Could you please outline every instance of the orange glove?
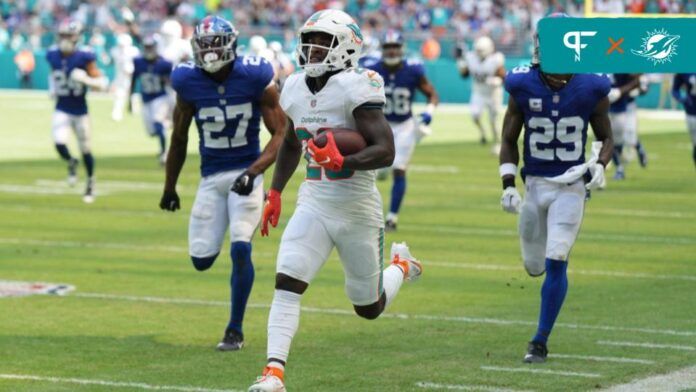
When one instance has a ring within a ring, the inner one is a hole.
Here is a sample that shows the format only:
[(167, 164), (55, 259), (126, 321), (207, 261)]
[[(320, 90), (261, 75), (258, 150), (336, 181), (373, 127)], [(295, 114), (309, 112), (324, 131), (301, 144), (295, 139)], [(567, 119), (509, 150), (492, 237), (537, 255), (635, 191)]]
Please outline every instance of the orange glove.
[(308, 152), (317, 164), (327, 169), (334, 171), (340, 171), (343, 166), (344, 158), (337, 146), (332, 132), (327, 132), (327, 138), (326, 145), (322, 148), (315, 145), (313, 139), (310, 139), (308, 143)]
[(280, 193), (274, 189), (270, 189), (267, 195), (267, 199), (265, 205), (262, 219), (262, 223), (261, 236), (268, 236), (269, 233), (268, 228), (269, 221), (273, 227), (276, 227), (278, 223), (281, 210), (281, 202)]

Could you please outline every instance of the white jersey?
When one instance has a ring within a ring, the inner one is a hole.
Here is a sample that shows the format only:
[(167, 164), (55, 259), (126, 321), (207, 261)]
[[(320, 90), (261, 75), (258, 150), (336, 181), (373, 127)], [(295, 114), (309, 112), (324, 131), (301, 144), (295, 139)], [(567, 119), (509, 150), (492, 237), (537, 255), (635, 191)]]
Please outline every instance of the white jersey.
[(383, 225), (381, 198), (375, 183), (376, 174), (374, 170), (364, 171), (343, 170), (339, 172), (334, 172), (323, 169), (306, 154), (307, 141), (317, 135), (320, 130), (328, 128), (341, 128), (356, 129), (353, 109), (369, 102), (385, 104), (384, 81), (378, 73), (360, 68), (351, 68), (331, 76), (325, 86), (315, 95), (309, 89), (306, 83), (304, 71), (289, 76), (281, 93), (280, 103), (284, 111), (292, 120), (298, 137), (302, 142), (304, 155), (308, 159), (306, 180), (300, 187), (298, 204), (307, 203), (318, 209), (324, 214), (354, 221), (369, 222), (379, 226)]
[(185, 62), (193, 58), (192, 48), (190, 42), (184, 39), (174, 39), (172, 40), (164, 40), (161, 49), (161, 54), (166, 60), (171, 62), (175, 66), (180, 63)]
[(115, 80), (127, 80), (130, 85), (130, 79), (134, 68), (133, 61), (139, 54), (139, 50), (134, 46), (117, 47), (112, 48), (111, 55), (114, 64)]
[(467, 67), (473, 79), (473, 83), (472, 93), (488, 96), (492, 95), (501, 85), (496, 86), (487, 83), (487, 78), (496, 75), (497, 70), (502, 66), (504, 66), (505, 59), (503, 54), (498, 51), (482, 60), (475, 52), (468, 52), (466, 55)]

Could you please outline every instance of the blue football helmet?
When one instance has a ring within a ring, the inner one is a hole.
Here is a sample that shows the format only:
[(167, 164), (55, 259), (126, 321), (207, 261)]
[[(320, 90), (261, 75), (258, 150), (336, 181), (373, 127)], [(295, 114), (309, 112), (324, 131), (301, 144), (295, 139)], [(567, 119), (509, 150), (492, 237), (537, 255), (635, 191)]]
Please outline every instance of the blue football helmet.
[[(534, 65), (540, 65), (540, 59), (539, 38), (538, 31), (535, 31), (533, 38), (533, 50), (531, 64)], [(568, 14), (560, 12), (554, 12), (544, 17), (547, 18), (566, 18), (570, 17)]]
[(60, 22), (58, 29), (58, 45), (60, 50), (65, 53), (72, 53), (77, 47), (83, 28), (81, 23), (75, 19), (67, 18)]
[(213, 73), (218, 71), (225, 65), (236, 59), (236, 53), (238, 32), (235, 28), (232, 23), (218, 16), (206, 16), (195, 28), (191, 42), (194, 56), (195, 64), (207, 72)]
[(402, 34), (396, 30), (388, 30), (383, 36), (381, 41), (382, 49), (382, 57), (385, 64), (389, 66), (396, 66), (403, 60), (404, 54), (403, 48), (404, 44), (404, 39)]

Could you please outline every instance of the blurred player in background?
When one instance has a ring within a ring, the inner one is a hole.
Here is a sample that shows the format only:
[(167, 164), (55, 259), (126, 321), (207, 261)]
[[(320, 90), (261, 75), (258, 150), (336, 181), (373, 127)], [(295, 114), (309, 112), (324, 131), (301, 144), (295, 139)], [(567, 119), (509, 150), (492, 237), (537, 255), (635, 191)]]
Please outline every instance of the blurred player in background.
[(470, 109), (473, 120), (480, 132), (482, 145), (487, 143), (486, 133), (480, 120), (483, 109), (488, 111), (493, 143), (493, 153), (497, 155), (499, 151), (499, 131), (497, 127), (497, 115), (502, 102), (502, 85), (505, 74), (505, 56), (500, 52), (496, 52), (494, 42), (488, 36), (481, 36), (474, 42), (474, 52), (462, 52), (461, 57), (457, 63), (461, 76), (465, 78), (471, 76), (473, 80), (470, 104)]
[[(134, 68), (130, 85), (129, 97), (133, 95), (137, 81), (140, 80), (140, 94), (143, 102), (142, 113), (144, 123), (147, 133), (152, 137), (157, 137), (160, 145), (159, 160), (163, 166), (166, 160), (166, 134), (170, 124), (169, 114), (171, 113), (170, 100), (168, 96), (170, 85), (169, 79), (173, 65), (157, 53), (157, 43), (152, 36), (143, 38), (143, 55), (133, 61)], [(128, 110), (132, 113), (132, 102), (129, 101)]]
[(183, 29), (180, 23), (176, 20), (172, 19), (168, 19), (163, 22), (160, 28), (160, 32), (159, 36), (160, 40), (159, 45), (160, 43), (159, 53), (168, 61), (175, 65), (190, 60), (192, 57), (191, 46), (188, 40), (183, 39)]
[(47, 52), (46, 57), (51, 69), (49, 80), (49, 91), (56, 100), (56, 106), (52, 121), (52, 133), (56, 148), (61, 158), (68, 163), (68, 183), (73, 186), (77, 180), (77, 172), (78, 160), (71, 155), (67, 147), (70, 130), (74, 132), (77, 138), (87, 175), (86, 187), (82, 201), (92, 204), (95, 195), (94, 160), (91, 149), (91, 125), (85, 96), (88, 87), (100, 90), (106, 89), (108, 85), (108, 79), (102, 75), (96, 64), (94, 53), (87, 48), (78, 48), (78, 43), (82, 30), (81, 24), (74, 19), (66, 19), (59, 24), (58, 31), (58, 47), (53, 47)]
[[(638, 137), (637, 129), (638, 125), (637, 106), (634, 98), (647, 91), (647, 80), (642, 81), (640, 74), (614, 74), (609, 76), (612, 82), (612, 90), (609, 97), (611, 103), (609, 116), (612, 124), (614, 146), (613, 161), (616, 167), (614, 180), (625, 180), (625, 169), (623, 156), (631, 157), (634, 149), (637, 153), (639, 162), (642, 168), (647, 166), (647, 154)], [(628, 151), (622, 150), (625, 145), (632, 149)]]
[[(694, 163), (696, 166), (696, 73), (688, 73), (686, 74), (675, 74), (672, 86), (672, 97), (683, 105), (686, 115), (687, 126), (690, 134), (693, 146), (692, 153)], [(682, 94), (682, 90), (686, 90), (684, 95)]]
[[(578, 234), (583, 216), (586, 189), (601, 188), (605, 185), (604, 170), (611, 157), (613, 147), (610, 121), (608, 115), (610, 82), (607, 77), (595, 74), (547, 74), (542, 72), (538, 62), (538, 45), (532, 67), (523, 66), (512, 69), (505, 78), (505, 88), (510, 94), (504, 121), (500, 157), (500, 173), (504, 190), (501, 199), (502, 208), (509, 213), (520, 213), (519, 228), (522, 256), (527, 273), (534, 277), (547, 273), (541, 290), (541, 307), (537, 332), (529, 343), (524, 362), (533, 363), (545, 362), (548, 353), (547, 342), (566, 295), (568, 282), (566, 274), (569, 254)], [(521, 173), (526, 189), (524, 202), (514, 184), (519, 160), (518, 139), (524, 126), (524, 166)], [(585, 161), (585, 147), (589, 125), (591, 125), (597, 142), (590, 159)], [(586, 185), (583, 177), (588, 171), (591, 177)]]
[[(393, 244), (392, 249), (392, 264), (383, 271), (383, 227), (381, 197), (375, 185), (375, 169), (391, 165), (394, 155), (394, 145), (389, 125), (382, 110), (385, 100), (382, 78), (374, 72), (352, 67), (357, 64), (361, 52), (362, 36), (359, 27), (349, 15), (340, 10), (325, 10), (313, 14), (299, 31), (300, 43), (297, 50), (298, 62), (303, 71), (290, 75), (281, 96), (281, 104), (290, 121), (291, 126), (280, 149), (263, 217), (261, 235), (268, 235), (268, 225), (277, 226), (281, 210), (281, 194), (303, 155), (308, 159), (307, 178), (300, 187), (297, 206), (283, 234), (278, 254), (275, 291), (268, 322), (268, 362), (261, 377), (247, 390), (251, 392), (285, 392), (284, 371), (292, 340), (298, 328), (302, 296), (335, 247), (339, 253), (345, 274), (346, 292), (357, 314), (367, 319), (376, 319), (394, 299), (404, 281), (417, 278), (421, 273), (421, 264), (411, 257), (406, 244)], [(355, 129), (367, 141), (367, 147), (357, 153), (345, 156), (341, 155), (331, 133), (327, 133), (327, 144), (321, 149), (312, 142), (319, 130), (327, 127)]]
[[(405, 58), (403, 37), (400, 32), (392, 30), (386, 33), (382, 40), (382, 58), (377, 62), (364, 62), (365, 67), (378, 72), (385, 82), (386, 103), (383, 111), (393, 132), (396, 155), (392, 165), (393, 173), (393, 184), (391, 192), (390, 209), (386, 217), (385, 231), (393, 231), (397, 229), (398, 215), (406, 190), (406, 171), (418, 141), (422, 135), (419, 135), (421, 126), (427, 126), (431, 123), (434, 110), (439, 101), (438, 95), (426, 76), (423, 64), (417, 60)], [(425, 112), (419, 114), (417, 121), (412, 114), (412, 104), (416, 90), (421, 91), (426, 97), (428, 102)]]
[[(191, 121), (195, 119), (199, 135), (199, 147), (202, 179), (192, 208), (189, 226), (189, 251), (194, 267), (200, 271), (209, 270), (219, 254), (228, 226), (230, 234), (232, 267), (231, 280), (231, 316), (223, 337), (217, 348), (224, 351), (242, 349), (244, 341), (242, 324), (247, 301), (254, 281), (254, 269), (251, 258), (252, 247), (250, 242), (259, 223), (263, 206), (263, 172), (274, 162), (277, 150), (284, 136), (285, 117), (279, 104), (279, 92), (273, 80), (273, 69), (266, 60), (256, 57), (237, 57), (236, 50), (238, 32), (231, 23), (217, 16), (208, 16), (196, 27), (192, 41), (195, 63), (180, 63), (171, 74), (171, 83), (177, 94), (172, 137), (166, 165), (166, 181), (159, 207), (173, 212), (181, 207), (176, 184), (187, 154), (188, 132)], [(261, 116), (272, 138), (261, 153), (259, 138)]]
[(111, 49), (111, 57), (113, 61), (115, 74), (114, 79), (111, 85), (114, 95), (114, 100), (112, 114), (112, 119), (118, 122), (122, 120), (126, 102), (131, 92), (131, 82), (133, 70), (133, 60), (139, 55), (139, 51), (133, 44), (132, 37), (128, 34), (120, 34), (116, 36), (117, 45)]
[(273, 41), (268, 45), (273, 54), (273, 59), (271, 62), (274, 68), (276, 80), (281, 91), (286, 79), (295, 71), (294, 65), (291, 59), (283, 50), (282, 44), (277, 41)]

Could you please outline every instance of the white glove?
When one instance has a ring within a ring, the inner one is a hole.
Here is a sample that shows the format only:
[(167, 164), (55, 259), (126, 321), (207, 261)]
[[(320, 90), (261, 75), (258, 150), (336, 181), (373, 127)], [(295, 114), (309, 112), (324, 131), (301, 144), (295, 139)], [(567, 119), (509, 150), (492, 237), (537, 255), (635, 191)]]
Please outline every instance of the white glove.
[(78, 68), (74, 68), (71, 72), (69, 76), (71, 80), (85, 84), (86, 84), (85, 81), (90, 78), (89, 77), (86, 71), (82, 69)]
[(521, 197), (519, 193), (515, 187), (510, 186), (504, 189), (501, 199), (501, 205), (504, 211), (515, 214), (519, 213), (521, 202)]
[(487, 76), (485, 80), (486, 85), (490, 86), (491, 87), (497, 87), (502, 86), (503, 82), (503, 79), (498, 76)]
[(70, 75), (70, 79), (77, 82), (81, 83), (93, 88), (100, 90), (105, 90), (108, 88), (109, 82), (107, 78), (103, 76), (97, 77), (90, 77), (84, 69), (76, 68), (71, 71)]
[(595, 163), (590, 165), (588, 169), (592, 177), (590, 181), (586, 185), (586, 189), (590, 190), (595, 189), (603, 189), (606, 185), (605, 170), (604, 166), (600, 163)]
[(460, 72), (466, 70), (468, 66), (467, 61), (463, 56), (462, 58), (458, 59), (457, 62), (457, 66), (460, 71)]

